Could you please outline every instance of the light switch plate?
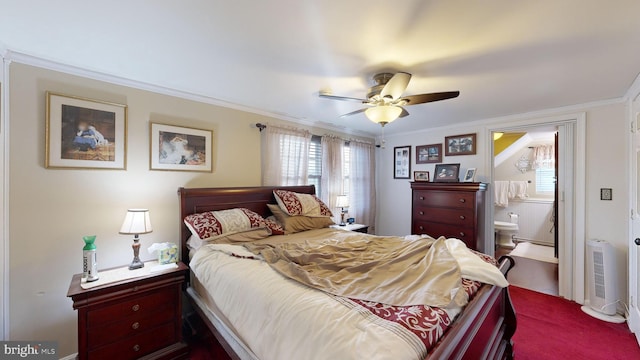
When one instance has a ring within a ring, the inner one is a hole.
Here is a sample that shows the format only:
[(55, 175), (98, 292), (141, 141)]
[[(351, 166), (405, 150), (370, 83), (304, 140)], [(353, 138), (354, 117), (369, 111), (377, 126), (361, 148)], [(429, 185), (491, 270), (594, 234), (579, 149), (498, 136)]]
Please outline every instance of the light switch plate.
[(612, 200), (612, 189), (610, 188), (601, 188), (600, 191), (600, 196), (601, 200)]

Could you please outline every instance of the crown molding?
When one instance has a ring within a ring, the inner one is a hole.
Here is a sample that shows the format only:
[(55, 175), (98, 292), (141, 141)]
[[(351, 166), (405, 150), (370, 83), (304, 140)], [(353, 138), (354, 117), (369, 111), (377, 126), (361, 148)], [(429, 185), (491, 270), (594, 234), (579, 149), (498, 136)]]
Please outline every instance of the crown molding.
[[(223, 107), (290, 122), (309, 127), (319, 128), (335, 132), (373, 139), (376, 134), (333, 125), (329, 123), (301, 118), (289, 115), (261, 109), (235, 103), (212, 97), (150, 83), (130, 79), (96, 70), (76, 66), (8, 49), (5, 49), (4, 58), (11, 62), (19, 63), (86, 78), (146, 91), (217, 106)], [(3, 54), (3, 48), (0, 42), (0, 54)]]

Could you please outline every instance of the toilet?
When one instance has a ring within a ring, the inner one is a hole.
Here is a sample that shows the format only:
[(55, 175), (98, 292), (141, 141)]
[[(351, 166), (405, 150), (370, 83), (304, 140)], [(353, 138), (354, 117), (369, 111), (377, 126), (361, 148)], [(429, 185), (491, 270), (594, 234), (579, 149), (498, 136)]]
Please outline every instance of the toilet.
[[(494, 221), (494, 226), (496, 237), (496, 245), (501, 248), (508, 249), (512, 249), (516, 246), (513, 241), (513, 237), (518, 234), (519, 228), (517, 222), (512, 222)], [(517, 218), (512, 218), (512, 221), (517, 221)]]

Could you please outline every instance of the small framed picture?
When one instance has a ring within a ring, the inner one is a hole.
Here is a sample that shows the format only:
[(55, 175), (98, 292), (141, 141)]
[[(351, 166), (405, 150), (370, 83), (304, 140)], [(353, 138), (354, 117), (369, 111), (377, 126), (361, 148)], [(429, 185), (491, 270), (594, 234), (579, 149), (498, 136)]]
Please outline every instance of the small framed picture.
[(411, 173), (411, 146), (406, 146), (394, 147), (394, 179), (410, 179)]
[(192, 171), (209, 172), (213, 172), (212, 159), (213, 142), (212, 144), (213, 132), (210, 130), (204, 130), (185, 127), (151, 123), (150, 126), (151, 149), (150, 154), (150, 170), (157, 170)]
[(127, 106), (108, 102), (46, 92), (46, 127), (45, 168), (88, 169), (113, 169), (122, 170), (126, 169)]
[(473, 134), (458, 135), (445, 137), (445, 156), (471, 155), (476, 155), (476, 133)]
[(459, 182), (459, 175), (460, 163), (456, 164), (437, 164), (435, 167), (434, 178), (434, 182)]
[(414, 181), (425, 182), (429, 182), (430, 180), (430, 175), (429, 171), (414, 171)]
[(416, 146), (416, 164), (438, 163), (442, 162), (442, 144), (433, 144), (429, 145)]
[(463, 182), (474, 182), (475, 178), (476, 170), (476, 168), (471, 168), (467, 169), (464, 177)]

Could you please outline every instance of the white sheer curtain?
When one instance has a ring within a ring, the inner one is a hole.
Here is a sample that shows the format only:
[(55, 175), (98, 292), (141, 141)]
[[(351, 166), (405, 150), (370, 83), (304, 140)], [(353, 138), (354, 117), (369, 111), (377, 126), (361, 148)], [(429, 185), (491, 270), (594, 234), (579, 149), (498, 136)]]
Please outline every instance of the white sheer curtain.
[(543, 145), (534, 147), (533, 152), (533, 162), (532, 169), (550, 169), (555, 168), (555, 145)]
[(352, 140), (349, 144), (349, 192), (348, 190), (350, 204), (349, 211), (349, 215), (355, 218), (357, 223), (369, 225), (370, 232), (375, 232), (376, 187), (375, 184), (375, 149), (374, 144), (361, 142)]
[(334, 221), (339, 221), (341, 209), (335, 207), (338, 194), (339, 195), (345, 194), (343, 170), (344, 159), (343, 159), (345, 140), (334, 136), (326, 135), (321, 138), (322, 150), (322, 166), (321, 189), (320, 197), (330, 208), (334, 215)]
[(262, 184), (265, 186), (272, 186), (303, 185), (307, 183), (308, 173), (309, 147), (311, 139), (311, 133), (307, 131), (268, 125), (262, 133)]

